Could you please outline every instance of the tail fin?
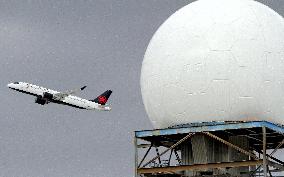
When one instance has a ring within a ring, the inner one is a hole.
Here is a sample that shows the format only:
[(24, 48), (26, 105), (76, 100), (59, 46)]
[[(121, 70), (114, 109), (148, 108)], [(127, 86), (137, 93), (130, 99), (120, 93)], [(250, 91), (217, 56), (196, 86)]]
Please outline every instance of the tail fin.
[(102, 105), (105, 105), (108, 100), (108, 99), (112, 93), (112, 91), (110, 90), (108, 90), (106, 91), (93, 100), (89, 100), (91, 101)]

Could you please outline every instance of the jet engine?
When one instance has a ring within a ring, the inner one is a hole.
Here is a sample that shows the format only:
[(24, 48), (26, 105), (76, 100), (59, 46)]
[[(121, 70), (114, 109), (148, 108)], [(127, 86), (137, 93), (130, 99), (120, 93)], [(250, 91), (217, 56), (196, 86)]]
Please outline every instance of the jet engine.
[(47, 99), (45, 99), (41, 96), (37, 96), (39, 97), (36, 97), (35, 102), (36, 103), (43, 105), (48, 103)]
[(43, 93), (43, 98), (50, 100), (53, 99), (53, 94), (46, 92)]

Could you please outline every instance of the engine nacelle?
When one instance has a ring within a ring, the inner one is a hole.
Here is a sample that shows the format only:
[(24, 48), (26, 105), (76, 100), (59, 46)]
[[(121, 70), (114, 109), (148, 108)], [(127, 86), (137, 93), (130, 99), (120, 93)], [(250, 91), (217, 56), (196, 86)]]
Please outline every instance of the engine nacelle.
[(44, 99), (44, 98), (40, 96), (35, 99), (35, 103), (41, 104), (42, 105), (47, 104), (48, 101), (46, 100), (48, 99)]
[(53, 94), (46, 92), (43, 93), (43, 98), (45, 98), (49, 100), (53, 99)]

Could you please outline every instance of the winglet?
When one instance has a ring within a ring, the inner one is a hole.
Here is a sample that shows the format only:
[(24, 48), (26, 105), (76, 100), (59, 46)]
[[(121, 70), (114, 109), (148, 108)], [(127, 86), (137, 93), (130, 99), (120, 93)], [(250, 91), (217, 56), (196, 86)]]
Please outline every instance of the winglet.
[(80, 88), (80, 90), (84, 90), (87, 86), (82, 86), (84, 87)]

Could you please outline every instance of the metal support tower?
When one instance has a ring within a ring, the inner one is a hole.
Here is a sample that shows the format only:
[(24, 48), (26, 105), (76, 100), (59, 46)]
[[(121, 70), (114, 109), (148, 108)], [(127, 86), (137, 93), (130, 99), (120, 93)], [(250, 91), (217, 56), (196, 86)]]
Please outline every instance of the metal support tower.
[[(237, 177), (241, 176), (248, 177), (261, 176), (265, 177), (270, 176), (275, 176), (275, 172), (280, 172), (284, 171), (284, 162), (273, 156), (279, 149), (284, 148), (284, 126), (275, 124), (265, 121), (252, 121), (250, 122), (209, 122), (190, 124), (185, 124), (165, 129), (136, 131), (134, 139), (135, 151), (135, 177), (178, 177), (201, 176), (233, 176)], [(193, 157), (200, 159), (204, 154), (197, 154), (205, 151), (198, 151), (199, 143), (195, 144), (191, 140), (195, 137), (203, 137), (208, 140), (206, 148), (208, 148), (207, 154), (206, 163), (201, 163)], [(187, 164), (183, 163), (185, 156), (185, 151), (180, 150), (188, 143), (189, 147), (198, 146), (193, 148), (195, 151), (186, 152), (193, 160), (187, 159)], [(266, 154), (268, 149), (273, 151), (270, 154)], [(177, 159), (171, 158), (174, 153)], [(240, 159), (240, 157), (246, 157), (241, 160), (233, 160)], [(231, 150), (226, 152), (226, 148)], [(259, 157), (257, 153), (262, 155)]]

